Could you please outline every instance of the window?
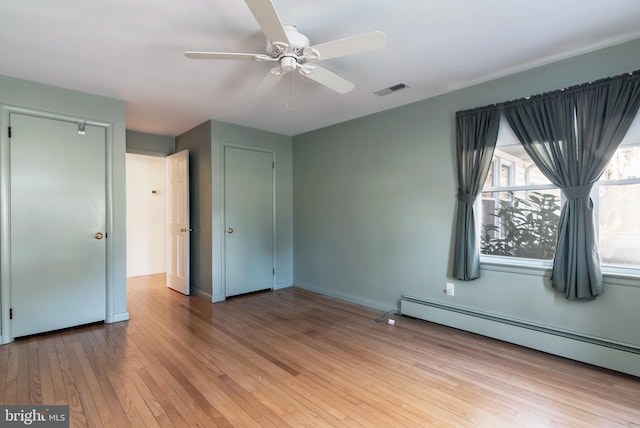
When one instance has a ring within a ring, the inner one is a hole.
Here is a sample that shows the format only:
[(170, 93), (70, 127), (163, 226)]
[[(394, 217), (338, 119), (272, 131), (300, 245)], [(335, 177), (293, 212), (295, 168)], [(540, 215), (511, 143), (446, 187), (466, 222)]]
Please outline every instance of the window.
[(603, 264), (640, 268), (640, 202), (640, 121), (637, 117), (633, 125), (638, 125), (630, 130), (592, 192), (592, 197), (596, 211), (596, 222), (599, 232), (599, 245), (601, 260)]
[[(564, 201), (560, 190), (548, 181), (531, 160), (503, 117), (490, 171), (485, 182), (478, 206), (481, 238), (481, 254), (487, 256), (501, 256), (522, 259), (553, 260), (561, 205)], [(640, 269), (640, 168), (640, 115), (638, 115), (600, 180), (594, 186), (591, 196), (594, 203), (595, 220), (598, 234), (601, 262), (605, 265)]]

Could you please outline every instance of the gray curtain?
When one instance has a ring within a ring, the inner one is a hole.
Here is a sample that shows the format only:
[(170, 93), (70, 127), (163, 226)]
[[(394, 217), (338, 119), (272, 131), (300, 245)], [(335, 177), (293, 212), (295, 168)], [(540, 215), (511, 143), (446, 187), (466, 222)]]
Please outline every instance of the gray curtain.
[(456, 112), (457, 176), (458, 184), (456, 226), (455, 231), (453, 270), (453, 277), (462, 280), (472, 280), (480, 277), (479, 244), (473, 205), (487, 177), (491, 163), (497, 139), (500, 116), (497, 106), (477, 110), (460, 112)]
[(546, 177), (561, 189), (566, 199), (561, 211), (558, 233), (558, 238), (552, 273), (552, 286), (570, 300), (591, 300), (603, 292), (603, 286), (592, 201), (589, 195), (593, 185), (604, 171), (640, 108), (640, 75), (635, 74), (611, 79), (505, 104), (504, 113), (510, 125), (532, 159)]

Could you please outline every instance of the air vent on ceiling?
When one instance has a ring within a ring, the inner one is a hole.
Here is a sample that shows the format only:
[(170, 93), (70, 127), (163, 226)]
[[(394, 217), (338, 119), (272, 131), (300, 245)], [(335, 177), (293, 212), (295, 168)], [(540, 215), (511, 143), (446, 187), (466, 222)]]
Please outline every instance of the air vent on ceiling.
[(404, 89), (408, 88), (410, 86), (407, 84), (402, 82), (393, 85), (389, 87), (378, 90), (374, 92), (373, 93), (379, 96), (384, 96), (398, 91)]

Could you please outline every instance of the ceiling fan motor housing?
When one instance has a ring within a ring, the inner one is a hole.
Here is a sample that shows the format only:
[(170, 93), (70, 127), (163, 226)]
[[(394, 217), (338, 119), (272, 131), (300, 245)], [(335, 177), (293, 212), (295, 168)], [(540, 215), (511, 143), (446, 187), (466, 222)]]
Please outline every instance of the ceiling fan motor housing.
[(267, 46), (266, 50), (267, 54), (273, 58), (278, 58), (287, 54), (294, 54), (289, 56), (293, 57), (302, 56), (304, 49), (310, 47), (310, 41), (304, 34), (300, 33), (294, 25), (283, 25), (283, 28), (287, 36), (289, 43), (287, 47), (287, 41), (277, 41), (272, 43), (271, 41), (267, 40)]

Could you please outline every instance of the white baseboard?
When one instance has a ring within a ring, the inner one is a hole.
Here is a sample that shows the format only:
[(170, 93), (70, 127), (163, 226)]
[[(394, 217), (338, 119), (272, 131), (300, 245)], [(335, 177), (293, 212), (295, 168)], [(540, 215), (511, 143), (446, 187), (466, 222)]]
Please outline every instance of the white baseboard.
[(205, 292), (199, 289), (195, 288), (194, 288), (190, 290), (192, 295), (196, 296), (197, 297), (203, 298), (209, 301), (212, 301), (212, 297), (211, 293)]
[(640, 376), (640, 347), (629, 344), (620, 343), (545, 326), (539, 325), (464, 308), (410, 296), (401, 296), (401, 314), (479, 334), (571, 359), (637, 376)]
[(353, 296), (334, 292), (329, 290), (318, 288), (301, 283), (297, 282), (294, 285), (299, 288), (303, 289), (327, 296), (335, 298), (346, 301), (352, 303), (383, 311), (387, 311), (391, 309), (397, 309), (383, 306), (379, 302), (373, 301), (366, 299), (357, 298)]
[(127, 312), (120, 312), (122, 313), (117, 313), (113, 315), (113, 321), (110, 322), (112, 323), (130, 320), (129, 319), (129, 313)]
[(274, 290), (277, 290), (286, 288), (294, 286), (292, 281), (287, 281), (283, 282), (280, 282), (275, 285)]

